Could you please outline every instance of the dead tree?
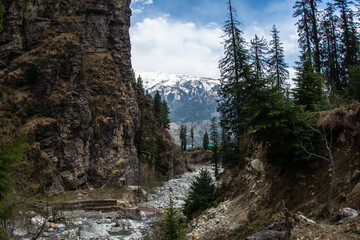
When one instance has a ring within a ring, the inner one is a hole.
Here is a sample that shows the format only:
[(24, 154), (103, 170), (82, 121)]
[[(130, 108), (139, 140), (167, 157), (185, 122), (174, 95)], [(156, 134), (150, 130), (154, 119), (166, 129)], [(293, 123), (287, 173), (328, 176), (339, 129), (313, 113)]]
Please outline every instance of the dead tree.
[(333, 130), (334, 124), (331, 118), (329, 118), (330, 124), (329, 123), (329, 127), (328, 131), (325, 127), (323, 114), (319, 111), (320, 120), (321, 124), (320, 128), (316, 128), (308, 124), (309, 129), (310, 128), (317, 133), (321, 140), (324, 144), (326, 152), (327, 152), (327, 156), (323, 156), (316, 153), (312, 142), (310, 142), (311, 150), (307, 149), (302, 143), (299, 139), (299, 142), (303, 151), (307, 153), (309, 155), (308, 158), (312, 158), (313, 157), (321, 159), (327, 162), (328, 163), (331, 170), (331, 180), (328, 194), (327, 198), (327, 202), (326, 206), (327, 210), (330, 215), (333, 213), (332, 203), (331, 199), (335, 184), (335, 166), (334, 157), (332, 152), (333, 134)]

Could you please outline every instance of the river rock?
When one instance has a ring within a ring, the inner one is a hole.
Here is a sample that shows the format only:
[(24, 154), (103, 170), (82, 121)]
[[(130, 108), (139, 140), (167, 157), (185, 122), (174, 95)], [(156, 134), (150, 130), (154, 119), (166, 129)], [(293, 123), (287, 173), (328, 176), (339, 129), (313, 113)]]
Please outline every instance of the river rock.
[(140, 211), (134, 208), (125, 208), (125, 211), (128, 218), (135, 220), (144, 220), (146, 218), (146, 214), (142, 211)]
[(24, 237), (28, 234), (28, 231), (26, 229), (22, 228), (18, 228), (14, 229), (13, 233), (13, 237), (23, 238)]
[(247, 238), (245, 239), (250, 240), (286, 240), (286, 237), (284, 233), (276, 231), (270, 230), (263, 230), (254, 234)]
[(66, 225), (62, 223), (57, 223), (52, 227), (55, 229), (65, 229), (66, 227)]
[(356, 219), (358, 216), (358, 212), (355, 210), (351, 208), (344, 208), (339, 211), (337, 215), (336, 215), (331, 219), (332, 221), (337, 223), (340, 224), (344, 223), (349, 222)]
[(44, 223), (45, 222), (45, 218), (44, 218), (41, 216), (36, 216), (32, 218), (31, 217), (30, 223), (31, 221), (31, 224), (37, 227), (41, 227)]

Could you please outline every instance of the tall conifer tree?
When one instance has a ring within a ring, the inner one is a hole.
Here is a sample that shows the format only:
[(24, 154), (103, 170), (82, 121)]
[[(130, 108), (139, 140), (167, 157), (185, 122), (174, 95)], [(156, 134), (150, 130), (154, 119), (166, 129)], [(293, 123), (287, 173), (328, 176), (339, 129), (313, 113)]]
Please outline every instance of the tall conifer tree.
[(342, 66), (343, 74), (342, 72), (343, 77), (341, 85), (342, 94), (348, 86), (348, 80), (350, 68), (359, 64), (359, 42), (358, 35), (354, 20), (354, 14), (352, 10), (349, 5), (351, 1), (345, 0), (335, 0), (335, 6), (337, 6), (340, 12), (340, 18), (341, 40), (342, 45), (341, 48), (341, 52), (343, 56)]
[(215, 117), (214, 116), (211, 120), (210, 127), (210, 138), (213, 145), (214, 145), (212, 151), (213, 149), (213, 156), (215, 168), (215, 177), (218, 173), (218, 153), (219, 137), (218, 128), (218, 124)]
[(268, 50), (268, 46), (266, 40), (263, 38), (260, 39), (256, 34), (253, 40), (252, 38), (251, 42), (250, 56), (251, 62), (255, 76), (258, 80), (260, 79), (264, 79), (265, 77), (265, 73), (268, 61), (266, 54), (267, 54)]
[(269, 54), (270, 54), (269, 60), (270, 70), (270, 77), (272, 81), (274, 86), (279, 91), (277, 92), (282, 92), (285, 81), (289, 76), (289, 73), (287, 69), (286, 69), (288, 66), (285, 61), (284, 50), (282, 44), (281, 40), (280, 42), (279, 32), (274, 24), (271, 32), (272, 34), (272, 39), (270, 42), (270, 50)]
[(170, 127), (169, 112), (170, 114), (169, 109), (167, 103), (165, 100), (163, 100), (161, 106), (161, 123), (162, 127), (167, 128), (165, 129), (169, 129)]
[(204, 150), (207, 150), (208, 148), (209, 141), (209, 137), (207, 131), (205, 131), (203, 138), (203, 146)]
[(245, 111), (244, 106), (250, 96), (248, 89), (249, 85), (253, 79), (253, 76), (249, 62), (248, 64), (249, 59), (248, 52), (246, 48), (246, 43), (242, 32), (238, 27), (240, 23), (236, 18), (236, 12), (231, 3), (231, 0), (228, 0), (228, 7), (229, 13), (223, 29), (225, 34), (224, 37), (224, 58), (220, 60), (219, 66), (221, 75), (220, 84), (220, 89), (218, 93), (220, 97), (218, 109), (223, 116), (224, 124), (230, 126), (229, 128), (234, 132), (237, 139), (238, 140), (245, 131), (243, 125), (248, 113)]
[(338, 22), (339, 20), (335, 13), (336, 10), (333, 4), (329, 3), (328, 2), (327, 7), (324, 11), (323, 17), (321, 23), (321, 33), (323, 37), (321, 47), (322, 45), (322, 49), (324, 61), (324, 74), (326, 81), (326, 85), (329, 90), (330, 94), (330, 100), (338, 93), (341, 91), (341, 71), (340, 60), (339, 43), (340, 39), (339, 32), (337, 28)]

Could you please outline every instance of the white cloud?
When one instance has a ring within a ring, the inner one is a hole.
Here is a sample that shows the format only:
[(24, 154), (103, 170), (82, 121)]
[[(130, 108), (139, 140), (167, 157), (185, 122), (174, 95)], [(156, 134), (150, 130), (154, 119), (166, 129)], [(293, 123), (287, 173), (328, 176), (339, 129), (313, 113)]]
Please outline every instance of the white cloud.
[(135, 4), (136, 3), (150, 4), (153, 4), (153, 0), (134, 0), (131, 2)]
[(222, 31), (218, 25), (210, 22), (207, 26), (201, 27), (191, 22), (172, 21), (167, 17), (159, 17), (153, 19), (147, 18), (142, 21), (135, 24), (130, 30), (132, 45), (132, 61), (135, 71), (158, 71), (168, 73), (192, 75), (192, 76), (219, 77), (218, 63), (221, 57), (222, 51), (221, 39)]
[(142, 13), (144, 9), (144, 5), (148, 5), (153, 4), (153, 0), (132, 0), (131, 5), (132, 13), (134, 14), (138, 14)]

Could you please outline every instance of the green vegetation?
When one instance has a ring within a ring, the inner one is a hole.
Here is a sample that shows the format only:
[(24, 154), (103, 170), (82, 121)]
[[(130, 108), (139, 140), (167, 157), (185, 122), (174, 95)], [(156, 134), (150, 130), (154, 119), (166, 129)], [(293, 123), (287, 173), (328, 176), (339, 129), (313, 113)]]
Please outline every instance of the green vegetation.
[(136, 82), (136, 86), (143, 92), (144, 92), (143, 81), (140, 75), (139, 75)]
[(251, 118), (247, 121), (248, 128), (256, 130), (252, 135), (257, 142), (264, 143), (268, 162), (275, 165), (285, 167), (307, 159), (303, 147), (308, 147), (314, 135), (314, 131), (308, 126), (310, 126), (307, 114), (303, 112), (301, 108), (297, 106), (292, 106), (290, 102), (285, 102), (281, 95), (275, 90), (263, 91), (262, 98), (257, 101), (252, 103), (252, 109), (253, 113)]
[[(152, 181), (156, 181), (156, 179), (169, 170), (170, 166), (171, 150), (172, 146), (165, 130), (168, 126), (163, 120), (167, 118), (168, 109), (165, 101), (161, 101), (161, 98), (155, 97), (155, 100), (149, 95), (145, 95), (141, 88), (139, 88), (138, 101), (139, 110), (138, 123), (134, 141), (137, 152), (137, 175), (138, 185), (143, 185), (141, 184), (149, 185), (153, 184)], [(141, 78), (138, 78), (138, 83), (137, 87), (141, 86)], [(166, 114), (164, 115), (164, 109), (166, 109)], [(159, 175), (154, 174), (159, 172)], [(148, 106), (155, 106), (153, 108)]]
[(165, 100), (162, 100), (160, 95), (158, 91), (157, 91), (154, 96), (154, 101), (155, 113), (162, 127), (169, 129), (170, 127), (169, 113), (169, 109), (167, 104)]
[(185, 203), (184, 209), (184, 213), (187, 217), (191, 217), (193, 213), (197, 212), (196, 211), (205, 209), (208, 205), (213, 199), (215, 190), (215, 186), (212, 179), (209, 171), (205, 170), (201, 170), (200, 174), (195, 179), (192, 183), (190, 190), (189, 195)]
[(213, 156), (213, 160), (215, 167), (215, 176), (219, 175), (218, 174), (218, 165), (219, 159), (218, 154), (219, 136), (218, 128), (218, 124), (215, 117), (214, 116), (211, 120), (210, 129), (210, 137), (211, 141), (214, 146), (212, 148)]
[(285, 61), (284, 51), (282, 45), (279, 35), (280, 32), (277, 29), (275, 25), (274, 25), (271, 32), (272, 34), (272, 39), (269, 44), (270, 44), (270, 49), (268, 61), (269, 63), (269, 77), (271, 84), (271, 86), (276, 88), (279, 92), (283, 91), (283, 87), (285, 83), (285, 80), (289, 77), (289, 73), (287, 69), (288, 67), (287, 63)]
[(203, 138), (203, 149), (206, 150), (208, 149), (209, 139), (209, 137), (207, 131), (205, 131)]
[(191, 142), (191, 148), (194, 148), (194, 130), (192, 125), (191, 128), (190, 132)]
[(355, 66), (350, 69), (349, 84), (349, 90), (348, 94), (350, 98), (355, 100), (360, 101), (360, 66)]
[(161, 219), (157, 222), (156, 222), (154, 227), (151, 232), (146, 235), (145, 239), (148, 240), (185, 240), (186, 238), (186, 234), (185, 230), (186, 224), (182, 222), (181, 223), (180, 215), (180, 211), (176, 209), (175, 210), (174, 204), (172, 199), (170, 198), (169, 204), (165, 210), (165, 211)]
[(315, 120), (318, 111), (334, 106), (339, 102), (345, 102), (351, 99), (360, 100), (360, 82), (360, 45), (355, 20), (354, 3), (346, 0), (334, 0), (334, 4), (328, 3), (322, 14), (319, 14), (318, 7), (319, 0), (297, 0), (294, 5), (294, 17), (298, 20), (297, 25), (298, 29), (300, 53), (295, 81), (297, 87), (291, 91), (285, 82), (289, 76), (279, 31), (274, 25), (271, 31), (273, 37), (268, 44), (263, 37), (256, 36), (250, 43), (251, 48), (247, 49), (247, 44), (239, 27), (240, 23), (236, 18), (236, 11), (228, 0), (228, 17), (224, 26), (224, 57), (219, 64), (221, 76), (219, 95), (218, 108), (221, 115), (222, 140), (220, 150), (222, 161), (225, 166), (244, 166), (247, 139), (253, 139), (264, 146), (268, 163), (285, 168), (311, 160), (306, 152), (313, 151), (312, 146), (316, 146), (313, 142), (317, 133), (311, 126)]
[(167, 240), (179, 240), (186, 239), (185, 230), (185, 223), (181, 223), (180, 220), (180, 212), (174, 208), (173, 200), (171, 199), (170, 198), (169, 206), (165, 209), (165, 213), (163, 218), (158, 224), (159, 227), (162, 234), (162, 238), (161, 236), (160, 239)]
[(179, 138), (180, 136), (181, 145), (180, 147), (182, 151), (186, 151), (187, 141), (187, 132), (186, 127), (185, 125), (181, 125), (180, 128), (180, 133)]
[[(2, 227), (8, 219), (12, 217), (13, 213), (17, 206), (13, 203), (10, 204), (6, 202), (6, 196), (11, 193), (14, 189), (14, 184), (12, 180), (11, 175), (20, 162), (22, 157), (22, 153), (26, 150), (27, 146), (25, 137), (23, 136), (14, 139), (9, 143), (1, 147), (0, 152), (0, 223)], [(0, 228), (0, 235), (1, 239), (6, 239), (6, 232), (4, 228)]]

